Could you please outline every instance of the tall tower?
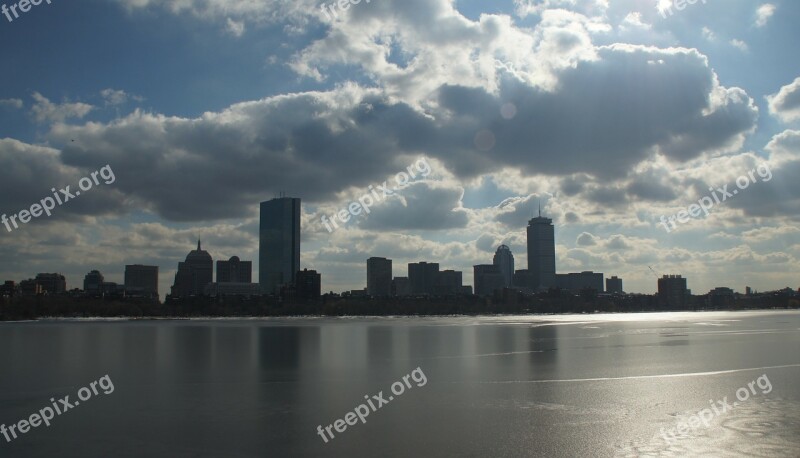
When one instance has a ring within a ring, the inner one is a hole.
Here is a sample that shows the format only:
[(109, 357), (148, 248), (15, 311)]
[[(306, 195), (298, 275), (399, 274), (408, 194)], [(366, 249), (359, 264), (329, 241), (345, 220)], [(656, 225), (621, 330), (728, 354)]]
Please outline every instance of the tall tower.
[(175, 276), (175, 280), (171, 290), (171, 296), (181, 297), (204, 294), (205, 286), (213, 281), (213, 260), (210, 254), (201, 248), (201, 242), (198, 240), (197, 250), (191, 251), (187, 256), (185, 262), (179, 262), (178, 269)]
[(534, 290), (546, 289), (555, 286), (556, 271), (555, 256), (554, 227), (552, 223), (552, 219), (541, 217), (541, 206), (539, 209), (539, 216), (530, 220), (527, 230), (528, 268), (534, 284), (532, 285)]
[(514, 257), (509, 247), (505, 245), (501, 245), (496, 252), (493, 259), (493, 264), (499, 267), (504, 280), (504, 286), (509, 288), (513, 285), (514, 267)]
[(296, 274), (300, 269), (300, 231), (301, 199), (297, 198), (281, 197), (260, 203), (259, 272), (259, 282), (262, 293), (269, 294), (278, 293), (283, 285), (294, 283)]

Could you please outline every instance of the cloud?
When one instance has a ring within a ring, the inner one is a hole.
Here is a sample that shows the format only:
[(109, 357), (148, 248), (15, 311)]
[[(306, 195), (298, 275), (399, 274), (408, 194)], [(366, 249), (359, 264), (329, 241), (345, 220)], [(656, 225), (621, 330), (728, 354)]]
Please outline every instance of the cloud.
[(24, 104), (23, 100), (14, 98), (10, 99), (0, 99), (0, 107), (8, 107), (12, 108), (19, 109), (23, 108)]
[(375, 207), (370, 214), (359, 221), (360, 228), (370, 230), (437, 230), (465, 228), (469, 220), (468, 213), (461, 205), (464, 189), (438, 185), (425, 182), (417, 182), (398, 192), (397, 198), (388, 200), (385, 204)]
[(314, 0), (272, 1), (211, 0), (194, 1), (180, 0), (115, 0), (130, 12), (146, 9), (162, 9), (176, 15), (188, 15), (208, 21), (217, 21), (230, 32), (230, 21), (235, 20), (236, 25), (235, 30), (245, 22), (257, 24), (272, 24), (288, 21), (306, 23), (305, 18), (311, 11), (316, 12), (320, 3)]
[(245, 31), (245, 23), (242, 21), (236, 21), (228, 17), (227, 22), (227, 31), (231, 34), (237, 37), (241, 37)]
[(769, 105), (770, 113), (782, 121), (786, 123), (792, 122), (800, 120), (800, 76), (791, 83), (781, 88), (778, 93), (770, 95), (767, 98)]
[(731, 39), (729, 43), (738, 49), (743, 52), (749, 52), (749, 47), (746, 42), (743, 41), (738, 39)]
[(523, 18), (532, 15), (541, 15), (545, 10), (558, 9), (564, 9), (577, 12), (591, 16), (603, 16), (609, 8), (609, 0), (585, 0), (581, 1), (573, 0), (514, 0), (517, 15)]
[[(421, 107), (416, 92), (399, 88), (388, 74), (376, 74), (377, 87), (367, 88), (349, 82), (329, 91), (288, 94), (238, 104), (191, 119), (137, 111), (107, 124), (91, 123), (84, 126), (54, 125), (48, 141), (63, 146), (62, 159), (69, 166), (88, 167), (109, 163), (122, 176), (117, 186), (137, 206), (172, 221), (201, 221), (245, 217), (256, 212), (257, 203), (282, 191), (302, 197), (306, 203), (323, 204), (337, 201), (337, 195), (353, 187), (363, 189), (406, 167), (411, 157), (426, 156), (436, 160), (458, 180), (468, 180), (508, 168), (530, 177), (585, 177), (589, 180), (623, 179), (639, 165), (659, 156), (678, 163), (737, 149), (755, 124), (758, 112), (751, 98), (742, 89), (721, 87), (706, 58), (696, 50), (620, 45), (594, 47), (572, 32), (574, 18), (550, 16), (544, 20), (546, 31), (533, 32), (540, 46), (578, 54), (564, 62), (526, 63), (526, 74), (512, 61), (493, 67), (492, 80), (463, 78), (451, 68), (425, 65), (426, 80), (438, 82)], [(405, 198), (420, 200), (420, 205), (408, 205), (408, 210), (430, 208), (442, 221), (426, 221), (419, 214), (400, 227), (461, 228), (469, 218), (458, 206), (458, 190), (422, 186)], [(492, 43), (490, 38), (524, 33), (506, 21), (484, 18), (481, 25), (474, 22), (475, 32), (486, 33), (489, 41), (476, 41), (476, 50), (454, 45), (440, 56), (454, 55), (458, 61), (481, 62), (484, 50), (492, 56), (516, 56), (517, 42), (502, 40)], [(583, 198), (610, 206), (622, 206), (631, 199), (669, 200), (669, 190), (653, 183), (632, 182), (629, 187), (591, 185)], [(452, 37), (435, 35), (415, 38), (418, 49), (433, 53)], [(474, 143), (477, 132), (490, 132), (496, 141), (488, 148), (480, 149)], [(366, 224), (387, 226), (390, 215), (374, 215)], [(535, 65), (544, 65), (552, 79), (536, 77)], [(461, 16), (453, 26), (456, 31), (469, 26)], [(513, 104), (515, 116), (507, 116), (509, 104)], [(340, 51), (352, 53), (345, 40)]]
[(760, 28), (765, 26), (774, 14), (777, 8), (775, 5), (767, 3), (760, 6), (756, 11), (756, 19), (755, 23), (756, 27)]
[(81, 103), (73, 103), (65, 102), (61, 104), (55, 104), (38, 92), (34, 92), (32, 96), (35, 102), (31, 109), (31, 113), (36, 121), (42, 123), (50, 123), (63, 122), (68, 119), (73, 118), (81, 119), (94, 109), (92, 105)]
[(597, 245), (598, 241), (597, 237), (587, 232), (582, 232), (578, 237), (576, 241), (577, 245), (582, 247), (593, 246)]
[[(15, 214), (48, 196), (52, 196), (51, 188), (62, 189), (70, 184), (75, 191), (79, 179), (106, 165), (99, 162), (85, 168), (65, 165), (61, 162), (58, 151), (51, 148), (27, 144), (13, 139), (0, 139), (0, 183), (5, 191), (0, 194), (0, 213)], [(76, 199), (56, 208), (50, 218), (37, 220), (39, 223), (67, 218), (111, 214), (119, 214), (124, 212), (124, 197), (111, 185), (104, 185), (84, 194)]]
[(101, 95), (105, 101), (106, 106), (110, 106), (123, 105), (130, 99), (140, 102), (144, 100), (144, 98), (140, 96), (134, 95), (129, 94), (122, 90), (117, 90), (108, 88), (110, 89), (105, 89), (100, 92)]
[(621, 26), (623, 29), (644, 30), (650, 30), (652, 27), (652, 25), (645, 23), (642, 18), (642, 14), (639, 12), (631, 12), (622, 20)]

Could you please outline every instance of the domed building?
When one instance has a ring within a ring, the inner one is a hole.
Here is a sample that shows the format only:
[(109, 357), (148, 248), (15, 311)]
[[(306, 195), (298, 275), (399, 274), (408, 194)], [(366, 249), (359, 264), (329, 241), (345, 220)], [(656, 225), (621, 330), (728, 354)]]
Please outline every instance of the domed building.
[(195, 295), (202, 295), (207, 284), (213, 283), (213, 260), (210, 254), (201, 248), (201, 243), (199, 239), (197, 249), (190, 252), (187, 256), (185, 262), (180, 262), (175, 277), (175, 282), (171, 289), (171, 295), (174, 297), (183, 297)]

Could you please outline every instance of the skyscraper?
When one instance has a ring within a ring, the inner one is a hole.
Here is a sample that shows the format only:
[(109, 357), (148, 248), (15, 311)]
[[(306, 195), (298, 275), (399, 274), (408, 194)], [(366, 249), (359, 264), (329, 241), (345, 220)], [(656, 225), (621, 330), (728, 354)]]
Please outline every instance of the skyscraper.
[(551, 219), (542, 217), (540, 208), (539, 211), (539, 216), (530, 220), (527, 230), (528, 270), (534, 281), (533, 290), (539, 290), (546, 289), (555, 286), (555, 274), (556, 270), (555, 259), (554, 227)]
[(294, 283), (296, 274), (300, 269), (300, 232), (301, 202), (299, 198), (280, 197), (261, 203), (260, 210), (259, 283), (264, 294), (278, 294), (282, 285)]
[(185, 262), (180, 262), (175, 277), (174, 283), (171, 289), (172, 296), (182, 297), (187, 296), (204, 294), (205, 286), (213, 281), (213, 260), (210, 254), (201, 248), (201, 242), (198, 240), (197, 250), (191, 251), (187, 256)]
[(391, 296), (392, 269), (392, 260), (384, 258), (372, 257), (367, 260), (367, 294), (371, 296)]
[(514, 258), (509, 247), (505, 245), (501, 245), (496, 252), (493, 259), (493, 264), (499, 267), (504, 279), (504, 287), (511, 287), (513, 283), (514, 271)]

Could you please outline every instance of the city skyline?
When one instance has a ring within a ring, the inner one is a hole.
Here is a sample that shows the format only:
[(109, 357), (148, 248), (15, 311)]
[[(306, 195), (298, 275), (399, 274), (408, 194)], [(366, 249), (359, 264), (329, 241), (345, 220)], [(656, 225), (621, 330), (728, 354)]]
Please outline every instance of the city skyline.
[[(401, 277), (408, 263), (435, 259), (445, 269), (464, 271), (464, 283), (472, 284), (472, 266), (488, 263), (498, 246), (510, 246), (518, 269), (527, 264), (525, 223), (541, 209), (557, 225), (555, 260), (560, 272), (606, 271), (624, 278), (626, 290), (651, 294), (657, 289), (648, 265), (661, 274), (682, 273), (698, 292), (725, 285), (741, 292), (747, 285), (762, 291), (797, 286), (800, 267), (800, 189), (795, 178), (800, 166), (800, 118), (793, 103), (800, 91), (800, 63), (789, 57), (800, 9), (795, 3), (707, 2), (663, 15), (665, 2), (560, 2), (500, 1), (363, 2), (330, 22), (313, 2), (253, 2), (223, 9), (220, 3), (190, 3), (174, 10), (161, 1), (85, 1), (38, 7), (0, 28), (8, 72), (0, 76), (0, 215), (27, 221), (42, 201), (54, 209), (9, 232), (0, 224), (0, 278), (20, 280), (55, 269), (77, 286), (89, 270), (100, 270), (108, 281), (123, 283), (125, 264), (159, 265), (159, 291), (169, 292), (177, 264), (200, 237), (215, 260), (236, 256), (258, 263), (259, 202), (282, 193), (303, 198), (300, 266), (322, 272), (326, 291), (345, 291), (364, 287), (364, 260), (374, 255), (393, 259)], [(71, 196), (107, 165), (115, 179), (92, 179), (92, 191), (54, 206), (45, 199)], [(330, 233), (320, 221), (344, 210), (349, 222)], [(57, 78), (40, 70), (48, 61), (62, 64)], [(768, 170), (770, 175), (753, 175), (746, 190), (736, 184), (754, 170)], [(403, 170), (415, 177), (398, 193)], [(360, 199), (376, 202), (367, 209), (349, 207)], [(108, 42), (121, 47), (102, 61)], [(424, 157), (427, 169), (407, 169)], [(394, 47), (366, 37), (386, 37)]]
[(422, 457), (727, 456), (800, 456), (800, 364), (792, 350), (800, 345), (800, 64), (800, 1), (780, 0), (0, 0), (0, 252), (0, 344), (2, 360), (0, 438), (1, 458), (36, 456), (251, 457), (265, 456)]
[[(408, 263), (405, 276), (394, 275), (392, 259), (374, 256), (365, 260), (366, 280), (363, 287), (331, 292), (346, 293), (363, 290), (367, 295), (376, 297), (414, 295), (464, 294), (462, 287), (470, 287), (474, 295), (489, 296), (495, 290), (505, 288), (519, 289), (529, 292), (543, 292), (553, 288), (576, 292), (588, 288), (600, 293), (621, 292), (628, 294), (650, 294), (636, 291), (624, 291), (622, 278), (601, 272), (586, 271), (571, 273), (559, 273), (552, 253), (555, 249), (555, 227), (552, 220), (543, 216), (539, 205), (538, 215), (530, 220), (526, 229), (526, 252), (535, 254), (539, 262), (529, 263), (526, 270), (515, 269), (515, 258), (508, 245), (499, 245), (490, 264), (476, 264), (472, 266), (472, 283), (464, 283), (463, 272), (452, 269), (441, 270), (438, 262), (420, 261)], [(302, 227), (299, 220), (302, 199), (282, 196), (261, 203), (261, 222), (259, 236), (267, 243), (260, 243), (259, 260), (267, 259), (270, 266), (283, 266), (294, 270), (289, 281), (281, 280), (291, 275), (279, 273), (280, 279), (258, 275), (259, 281), (273, 281), (274, 285), (265, 289), (263, 282), (252, 283), (252, 261), (243, 261), (236, 255), (227, 260), (216, 260), (206, 251), (201, 249), (201, 240), (197, 239), (197, 249), (190, 252), (184, 261), (178, 263), (173, 282), (168, 290), (173, 297), (207, 294), (211, 291), (219, 292), (218, 283), (237, 284), (227, 294), (253, 295), (257, 287), (260, 294), (279, 294), (284, 286), (309, 285), (309, 277), (325, 295), (322, 273), (306, 268), (301, 270), (299, 260), (301, 256), (299, 235)], [(137, 265), (126, 265), (125, 281), (119, 285), (127, 288), (130, 283), (136, 293), (152, 293), (158, 296), (157, 279), (160, 267)], [(106, 282), (102, 273), (95, 269), (84, 276), (84, 292), (92, 292), (107, 284), (117, 287), (117, 283)], [(672, 278), (680, 278), (683, 290), (691, 292), (685, 276), (665, 273), (660, 277), (656, 275), (656, 295), (664, 291), (663, 283)], [(736, 288), (718, 286), (708, 291), (712, 295), (725, 291), (740, 293)], [(395, 282), (400, 280), (408, 282), (406, 294), (397, 294)], [(44, 276), (53, 277), (61, 273), (38, 273), (37, 278)], [(746, 295), (759, 290), (748, 285), (745, 289)], [(302, 273), (314, 274), (299, 281), (296, 276)], [(270, 250), (276, 250), (280, 253), (270, 259)], [(86, 286), (89, 281), (96, 283), (91, 290)], [(58, 291), (64, 292), (73, 289), (65, 286)], [(130, 271), (145, 271), (133, 276)], [(656, 271), (647, 266), (655, 276)]]

